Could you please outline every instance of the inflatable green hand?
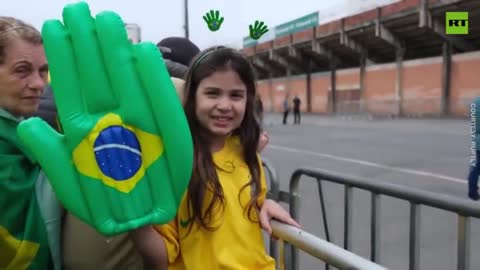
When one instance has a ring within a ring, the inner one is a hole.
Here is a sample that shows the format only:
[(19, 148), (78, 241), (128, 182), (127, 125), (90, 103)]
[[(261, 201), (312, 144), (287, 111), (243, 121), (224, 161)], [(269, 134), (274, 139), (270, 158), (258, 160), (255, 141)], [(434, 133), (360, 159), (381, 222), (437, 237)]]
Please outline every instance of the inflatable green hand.
[(33, 118), (23, 122), (18, 129), (18, 133), (24, 143), (29, 147), (50, 180), (58, 197), (66, 209), (105, 235), (114, 235), (149, 224), (163, 224), (169, 222), (176, 214), (180, 201), (188, 186), (192, 170), (193, 158), (193, 145), (188, 123), (181, 104), (160, 53), (155, 45), (150, 43), (131, 44), (128, 40), (123, 20), (114, 12), (102, 12), (92, 19), (87, 3), (66, 5), (63, 11), (64, 26), (58, 19), (45, 22), (42, 31), (47, 56), (51, 72), (52, 85), (64, 134), (58, 134), (39, 118)]

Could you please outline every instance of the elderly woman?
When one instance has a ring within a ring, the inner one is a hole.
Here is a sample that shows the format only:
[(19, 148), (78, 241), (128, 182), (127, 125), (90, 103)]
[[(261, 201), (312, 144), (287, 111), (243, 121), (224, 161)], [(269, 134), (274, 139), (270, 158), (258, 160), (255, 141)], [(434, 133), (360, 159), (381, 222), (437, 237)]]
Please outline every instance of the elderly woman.
[(38, 164), (29, 154), (18, 138), (16, 131), (17, 125), (26, 117), (33, 115), (38, 108), (39, 102), (47, 82), (48, 67), (40, 33), (33, 27), (17, 19), (8, 17), (0, 17), (0, 214), (0, 269), (60, 269), (59, 239), (60, 219), (60, 208), (48, 183)]
[[(18, 138), (16, 131), (18, 124), (24, 119), (30, 116), (40, 116), (55, 128), (59, 129), (55, 120), (56, 110), (51, 93), (44, 94), (48, 79), (48, 67), (40, 33), (31, 26), (17, 19), (6, 17), (0, 17), (0, 225), (0, 269), (133, 269), (145, 269), (142, 256), (131, 239), (131, 235), (126, 233), (112, 237), (104, 237), (72, 214), (63, 212), (46, 178), (38, 164)], [(172, 79), (180, 95), (183, 81)], [(42, 110), (38, 111), (43, 96)]]

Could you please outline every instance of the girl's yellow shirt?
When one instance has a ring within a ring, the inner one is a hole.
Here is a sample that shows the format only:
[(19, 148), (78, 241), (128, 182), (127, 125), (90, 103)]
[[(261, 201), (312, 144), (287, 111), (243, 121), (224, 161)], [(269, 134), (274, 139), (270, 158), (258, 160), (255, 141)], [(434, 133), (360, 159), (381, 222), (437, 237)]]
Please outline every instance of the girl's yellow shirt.
[[(188, 233), (190, 223), (188, 213), (186, 196), (184, 196), (175, 219), (167, 225), (156, 226), (156, 230), (163, 236), (168, 253), (169, 269), (271, 269), (275, 269), (275, 261), (266, 252), (262, 235), (262, 230), (258, 222), (253, 222), (247, 217), (245, 207), (250, 198), (250, 187), (241, 190), (243, 186), (249, 182), (250, 174), (247, 166), (242, 157), (242, 149), (238, 138), (229, 136), (222, 150), (214, 153), (213, 158), (217, 167), (217, 173), (225, 196), (225, 207), (223, 212), (217, 210), (213, 223), (216, 229), (215, 231), (209, 231), (194, 223), (191, 231)], [(261, 172), (262, 191), (258, 202), (261, 206), (266, 196), (265, 174), (259, 157)], [(254, 221), (258, 221), (257, 211), (251, 215)], [(207, 196), (207, 200), (212, 198)]]

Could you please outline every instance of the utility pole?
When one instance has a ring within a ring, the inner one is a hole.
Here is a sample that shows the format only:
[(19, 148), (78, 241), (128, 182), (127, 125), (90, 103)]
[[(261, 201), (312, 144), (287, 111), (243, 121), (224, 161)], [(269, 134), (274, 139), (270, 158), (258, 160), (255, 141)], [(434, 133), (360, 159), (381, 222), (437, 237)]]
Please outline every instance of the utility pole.
[(184, 24), (185, 31), (185, 36), (188, 40), (189, 38), (189, 30), (188, 13), (188, 0), (184, 0), (184, 15), (185, 25)]

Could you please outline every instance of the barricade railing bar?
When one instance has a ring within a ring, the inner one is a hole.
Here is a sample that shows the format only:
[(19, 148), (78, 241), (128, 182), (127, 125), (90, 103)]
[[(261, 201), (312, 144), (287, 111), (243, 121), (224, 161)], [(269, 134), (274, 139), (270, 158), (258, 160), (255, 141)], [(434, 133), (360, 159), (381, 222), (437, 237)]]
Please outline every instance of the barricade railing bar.
[[(379, 249), (379, 207), (380, 195), (392, 197), (409, 202), (410, 206), (409, 211), (410, 222), (409, 227), (409, 270), (419, 270), (419, 251), (420, 247), (419, 240), (420, 211), (419, 206), (423, 205), (455, 213), (457, 214), (458, 223), (457, 230), (457, 270), (463, 270), (472, 269), (469, 267), (470, 257), (469, 251), (470, 243), (470, 217), (480, 218), (480, 204), (460, 198), (389, 183), (372, 181), (364, 178), (316, 169), (306, 168), (299, 168), (291, 175), (289, 190), (290, 196), (290, 211), (291, 215), (294, 219), (298, 219), (300, 193), (299, 195), (299, 184), (302, 176), (307, 176), (315, 179), (319, 187), (319, 194), (321, 197), (322, 185), (323, 181), (344, 185), (344, 249), (349, 250), (351, 246), (352, 208), (352, 196), (353, 188), (369, 191), (371, 195), (371, 208), (370, 217), (371, 221), (370, 236), (371, 251), (370, 258), (372, 262), (378, 261)], [(294, 268), (298, 266), (298, 251), (292, 247), (291, 260)], [(324, 212), (324, 205), (321, 210)], [(324, 204), (323, 199), (320, 204)]]
[[(278, 239), (277, 241), (270, 239), (270, 255), (276, 259), (279, 270), (288, 269), (298, 269), (298, 265), (294, 264), (289, 255), (293, 253), (297, 248), (325, 262), (327, 266), (330, 265), (342, 270), (385, 270), (387, 269), (347, 250), (330, 243), (328, 239), (324, 240), (314, 235), (302, 230), (286, 224), (274, 220), (271, 222), (273, 233)], [(289, 193), (280, 190), (277, 173), (273, 166), (267, 159), (263, 158), (262, 163), (265, 171), (266, 177), (269, 181), (270, 186), (269, 188), (268, 197), (279, 202), (291, 203), (292, 199)]]
[(272, 227), (274, 235), (291, 244), (296, 248), (300, 249), (309, 254), (339, 269), (375, 270), (385, 270), (387, 269), (364, 258), (344, 249), (307, 232), (292, 226), (276, 221), (272, 221)]

